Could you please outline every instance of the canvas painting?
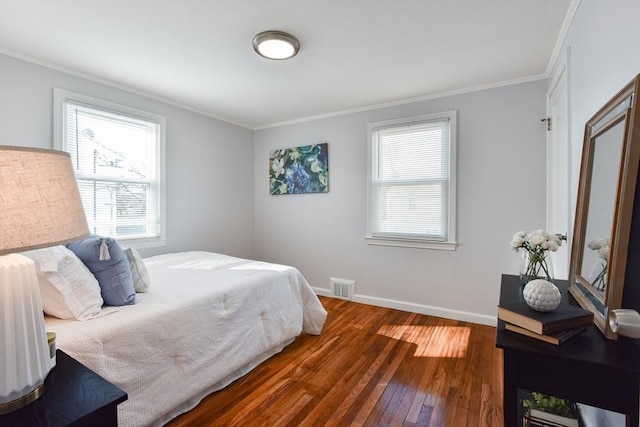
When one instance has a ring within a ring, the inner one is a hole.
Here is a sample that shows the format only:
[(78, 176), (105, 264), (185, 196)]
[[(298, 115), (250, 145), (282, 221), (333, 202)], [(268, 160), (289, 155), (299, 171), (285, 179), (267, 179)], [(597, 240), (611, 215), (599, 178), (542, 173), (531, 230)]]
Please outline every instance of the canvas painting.
[(270, 186), (270, 194), (274, 195), (287, 194), (320, 193), (328, 193), (328, 143), (317, 144), (270, 151), (269, 160)]

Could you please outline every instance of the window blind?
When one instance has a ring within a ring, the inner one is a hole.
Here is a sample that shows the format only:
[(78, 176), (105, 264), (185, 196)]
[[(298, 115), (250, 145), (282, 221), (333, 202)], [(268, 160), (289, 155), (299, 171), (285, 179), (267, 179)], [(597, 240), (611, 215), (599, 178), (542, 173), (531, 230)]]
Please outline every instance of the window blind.
[(91, 106), (65, 99), (63, 106), (63, 147), (71, 156), (85, 212), (92, 233), (120, 239), (147, 239), (161, 236), (161, 142), (160, 138), (161, 124), (153, 121)]
[(377, 128), (372, 129), (372, 163), (371, 192), (372, 197), (370, 229), (371, 237), (382, 237), (442, 241), (448, 240), (449, 221), (450, 125), (447, 118), (432, 121)]

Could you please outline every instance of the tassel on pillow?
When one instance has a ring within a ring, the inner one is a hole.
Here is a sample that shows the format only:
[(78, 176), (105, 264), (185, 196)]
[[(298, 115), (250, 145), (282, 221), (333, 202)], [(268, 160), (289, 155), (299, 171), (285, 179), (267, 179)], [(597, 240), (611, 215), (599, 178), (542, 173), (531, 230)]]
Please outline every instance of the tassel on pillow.
[(103, 261), (105, 260), (109, 260), (111, 259), (106, 241), (106, 239), (102, 239), (102, 241), (100, 247), (100, 253), (99, 260)]

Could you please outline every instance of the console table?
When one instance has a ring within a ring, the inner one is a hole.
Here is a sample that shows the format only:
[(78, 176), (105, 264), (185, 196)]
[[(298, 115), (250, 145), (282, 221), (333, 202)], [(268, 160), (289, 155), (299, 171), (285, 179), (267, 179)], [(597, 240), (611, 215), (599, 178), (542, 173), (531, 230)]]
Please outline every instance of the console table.
[[(593, 325), (584, 332), (559, 346), (543, 342), (506, 330), (504, 321), (498, 321), (496, 340), (496, 347), (503, 349), (504, 363), (504, 385), (503, 406), (505, 426), (516, 426), (521, 425), (518, 415), (518, 389), (538, 392), (625, 414), (627, 427), (639, 427), (640, 407), (640, 348), (637, 343), (630, 339), (622, 337), (615, 341), (605, 339), (601, 332)], [(503, 275), (501, 283), (500, 304), (521, 298), (521, 286), (519, 276)], [(566, 281), (556, 281), (564, 302), (568, 301)]]
[(44, 383), (44, 392), (37, 400), (19, 409), (0, 417), (0, 426), (45, 426), (49, 427), (58, 426), (117, 426), (117, 405), (128, 398), (127, 394), (60, 350), (56, 351), (56, 365), (47, 376)]

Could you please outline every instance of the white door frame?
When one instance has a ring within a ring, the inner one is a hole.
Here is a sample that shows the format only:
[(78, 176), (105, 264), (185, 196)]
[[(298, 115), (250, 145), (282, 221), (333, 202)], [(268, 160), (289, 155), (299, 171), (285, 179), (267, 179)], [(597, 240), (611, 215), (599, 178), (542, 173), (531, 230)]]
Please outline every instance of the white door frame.
[(550, 76), (547, 95), (547, 124), (549, 125), (547, 135), (547, 198), (546, 229), (551, 233), (559, 233), (567, 236), (567, 240), (558, 251), (552, 255), (554, 266), (555, 277), (561, 279), (568, 279), (573, 223), (573, 212), (571, 212), (571, 194), (570, 190), (571, 168), (571, 140), (569, 82), (569, 69), (568, 65), (569, 49), (567, 49), (566, 55), (559, 57), (555, 68), (555, 72)]

